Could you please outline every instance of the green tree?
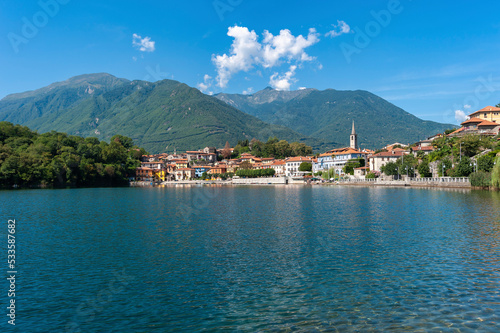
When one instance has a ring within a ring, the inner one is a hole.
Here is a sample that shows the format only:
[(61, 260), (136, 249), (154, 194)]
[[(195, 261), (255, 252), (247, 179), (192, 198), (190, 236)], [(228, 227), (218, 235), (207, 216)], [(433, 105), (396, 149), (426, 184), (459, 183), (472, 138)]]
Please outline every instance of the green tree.
[(343, 172), (347, 174), (353, 175), (354, 173), (354, 169), (357, 168), (365, 166), (365, 160), (362, 158), (358, 158), (360, 159), (352, 159), (347, 162), (343, 169)]
[(497, 156), (495, 160), (495, 164), (492, 170), (491, 177), (491, 185), (496, 188), (500, 188), (500, 156)]
[(398, 175), (398, 165), (394, 162), (388, 162), (388, 163), (384, 165), (381, 167), (381, 171), (385, 174), (389, 176), (394, 176)]
[(474, 172), (470, 174), (470, 181), (472, 186), (477, 187), (489, 187), (491, 183), (491, 173), (482, 171), (477, 171), (479, 172)]
[(312, 170), (312, 163), (306, 162), (302, 162), (299, 166), (298, 170), (304, 172), (311, 172)]
[(474, 171), (474, 167), (472, 165), (471, 160), (468, 156), (464, 156), (457, 166), (455, 168), (454, 176), (459, 177), (467, 177)]
[[(438, 163), (437, 167), (438, 169), (438, 174), (440, 177), (444, 177), (448, 175), (448, 173), (450, 173), (452, 169), (452, 161), (448, 158), (446, 158), (444, 159)], [(444, 170), (444, 174), (443, 172)]]
[(132, 148), (133, 144), (133, 142), (131, 138), (125, 136), (119, 135), (115, 135), (111, 137), (110, 142), (116, 142), (120, 144), (127, 149), (128, 149)]
[(366, 174), (365, 179), (373, 179), (377, 178), (375, 174), (376, 173), (370, 172)]
[(468, 135), (462, 138), (457, 142), (456, 146), (459, 150), (461, 145), (461, 152), (463, 156), (471, 157), (476, 155), (481, 152), (481, 148), (484, 149), (489, 148), (491, 145), (489, 141), (485, 137), (484, 141), (481, 136), (477, 135)]
[(492, 169), (494, 165), (494, 157), (488, 154), (481, 156), (477, 159), (477, 167), (479, 171), (490, 172), (491, 172)]
[(127, 177), (134, 174), (136, 168), (140, 165), (139, 158), (145, 150), (132, 145), (132, 140), (123, 136), (114, 136), (110, 145), (95, 138), (84, 138), (54, 131), (42, 134), (31, 131), (27, 128), (0, 121), (0, 186), (9, 187), (15, 184), (22, 186), (44, 185), (55, 186), (93, 186), (124, 185), (129, 181)]
[(275, 148), (275, 152), (276, 154), (275, 158), (281, 159), (291, 156), (292, 152), (292, 151), (289, 144), (286, 140), (280, 140), (279, 142), (274, 144)]
[(423, 160), (418, 166), (418, 171), (422, 178), (423, 177), (431, 177), (432, 175), (430, 171), (429, 164), (426, 160)]
[(290, 148), (292, 152), (292, 156), (304, 156), (311, 155), (312, 153), (312, 148), (308, 146), (303, 143), (295, 142), (294, 142), (290, 144)]
[(414, 172), (416, 169), (418, 165), (418, 159), (412, 155), (408, 155), (404, 155), (404, 157), (398, 159), (396, 162), (397, 165), (399, 170), (399, 174), (406, 174), (412, 177), (415, 175)]

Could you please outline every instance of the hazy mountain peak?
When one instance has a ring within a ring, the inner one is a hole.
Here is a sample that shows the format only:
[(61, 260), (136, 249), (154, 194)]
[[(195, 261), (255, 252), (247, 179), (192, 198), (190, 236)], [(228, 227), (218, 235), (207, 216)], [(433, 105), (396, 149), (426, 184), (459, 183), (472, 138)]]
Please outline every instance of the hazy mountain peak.
[(1, 100), (12, 100), (28, 98), (33, 98), (42, 95), (53, 93), (59, 89), (78, 88), (82, 88), (84, 94), (92, 94), (97, 90), (103, 89), (106, 90), (129, 81), (129, 80), (116, 77), (107, 73), (95, 73), (91, 74), (86, 74), (75, 76), (63, 81), (53, 83), (45, 87), (30, 91), (20, 93), (10, 94)]

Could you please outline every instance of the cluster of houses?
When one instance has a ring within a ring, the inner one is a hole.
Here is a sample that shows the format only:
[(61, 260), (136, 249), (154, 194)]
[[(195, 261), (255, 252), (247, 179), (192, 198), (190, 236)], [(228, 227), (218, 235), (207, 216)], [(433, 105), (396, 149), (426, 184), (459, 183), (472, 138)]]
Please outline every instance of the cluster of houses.
[[(420, 152), (427, 154), (434, 150), (432, 142), (446, 134), (440, 134), (418, 142), (408, 149), (408, 145), (397, 143), (384, 147), (381, 152), (376, 153), (372, 150), (366, 149), (361, 150), (358, 145), (358, 140), (353, 121), (349, 147), (333, 149), (317, 156), (300, 156), (281, 159), (256, 157), (249, 153), (242, 153), (237, 159), (221, 159), (224, 150), (211, 147), (207, 147), (201, 150), (182, 153), (148, 155), (142, 157), (141, 165), (136, 171), (136, 181), (179, 181), (200, 178), (205, 174), (210, 178), (217, 179), (223, 174), (235, 174), (240, 167), (255, 169), (275, 169), (275, 176), (292, 177), (303, 177), (306, 172), (298, 170), (303, 161), (312, 164), (312, 174), (320, 172), (331, 171), (340, 176), (344, 176), (344, 168), (348, 162), (354, 159), (365, 159), (365, 166), (354, 169), (354, 178), (364, 178), (368, 172), (379, 172), (384, 165), (390, 162), (394, 162), (408, 154), (416, 155)], [(461, 128), (447, 135), (451, 137), (459, 137), (470, 134), (489, 135), (498, 135), (500, 130), (500, 108), (488, 106), (471, 114), (468, 120), (464, 121)], [(431, 166), (431, 171), (437, 175), (437, 170)]]
[(222, 153), (223, 149), (217, 149), (213, 147), (207, 147), (202, 150), (196, 151), (189, 151), (182, 153), (147, 155), (142, 157), (141, 166), (136, 169), (136, 175), (135, 179), (138, 181), (178, 181), (194, 179), (203, 177), (204, 172), (211, 179), (219, 179), (222, 174), (235, 174), (238, 169), (245, 163), (244, 168), (257, 170), (260, 169), (275, 169), (275, 176), (287, 176), (292, 177), (300, 174), (299, 167), (302, 162), (307, 162), (312, 163), (312, 157), (290, 157), (285, 159), (265, 158), (256, 157), (249, 153), (242, 153), (239, 158), (218, 160)]

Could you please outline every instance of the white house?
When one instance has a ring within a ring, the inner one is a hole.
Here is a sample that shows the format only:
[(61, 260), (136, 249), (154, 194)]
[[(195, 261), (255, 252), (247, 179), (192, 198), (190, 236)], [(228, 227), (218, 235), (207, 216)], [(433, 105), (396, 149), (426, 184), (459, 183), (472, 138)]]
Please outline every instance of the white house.
[(401, 150), (391, 150), (393, 151), (385, 152), (381, 152), (371, 156), (370, 159), (370, 171), (378, 171), (380, 172), (381, 167), (390, 162), (395, 162), (400, 158), (403, 156), (408, 154), (409, 153)]
[(313, 163), (313, 172), (326, 171), (333, 168), (337, 174), (342, 174), (342, 170), (349, 160), (354, 159), (365, 158), (368, 153), (349, 147), (334, 149), (322, 154), (317, 158), (317, 162)]
[(298, 170), (301, 163), (306, 162), (311, 163), (312, 159), (309, 157), (298, 156), (296, 157), (291, 157), (286, 159), (285, 162), (285, 175), (290, 177), (291, 176), (297, 176), (303, 174)]
[(281, 176), (285, 175), (286, 162), (283, 160), (276, 160), (269, 166), (275, 170), (275, 175), (277, 176)]

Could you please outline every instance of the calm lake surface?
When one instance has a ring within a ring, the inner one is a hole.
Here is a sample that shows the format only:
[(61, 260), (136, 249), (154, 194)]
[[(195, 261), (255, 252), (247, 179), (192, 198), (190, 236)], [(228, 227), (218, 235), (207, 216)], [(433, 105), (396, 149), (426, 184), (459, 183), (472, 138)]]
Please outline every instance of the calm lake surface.
[[(238, 331), (305, 332), (394, 331), (499, 332), (500, 326), (500, 194), (483, 191), (453, 191), (398, 188), (288, 186), (139, 188), (0, 191), (4, 259), (7, 255), (7, 219), (16, 218), (17, 263), (16, 332), (199, 332)], [(1, 332), (13, 331), (6, 318), (8, 283), (3, 279)]]

